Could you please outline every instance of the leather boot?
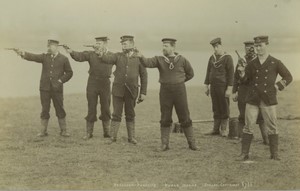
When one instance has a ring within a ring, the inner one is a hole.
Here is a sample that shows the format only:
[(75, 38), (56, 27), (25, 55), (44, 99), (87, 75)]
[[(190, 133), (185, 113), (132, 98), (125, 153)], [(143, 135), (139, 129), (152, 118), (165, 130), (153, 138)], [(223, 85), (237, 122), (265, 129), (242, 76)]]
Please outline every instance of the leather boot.
[(82, 138), (85, 140), (91, 139), (93, 136), (94, 122), (90, 122), (86, 121), (86, 135)]
[(263, 144), (268, 145), (269, 145), (269, 142), (268, 137), (264, 123), (262, 122), (263, 123), (259, 123), (259, 126), (261, 133), (263, 141)]
[(41, 119), (41, 132), (36, 136), (41, 137), (49, 136), (48, 135), (47, 131), (49, 119)]
[(241, 158), (241, 160), (245, 160), (244, 161), (249, 159), (249, 154), (251, 143), (253, 138), (253, 134), (251, 134), (243, 133), (242, 140), (241, 156), (240, 154)]
[(161, 149), (162, 151), (166, 151), (170, 149), (169, 147), (169, 143), (170, 129), (172, 128), (168, 127), (160, 127), (161, 131), (161, 144), (162, 142)]
[(117, 136), (120, 125), (120, 122), (116, 121), (111, 121), (111, 130), (110, 128), (111, 132), (110, 134), (111, 136), (111, 142), (116, 142), (117, 140)]
[(221, 126), (220, 124), (221, 128), (221, 132), (220, 133), (222, 137), (226, 137), (227, 136), (226, 132), (228, 125), (229, 119), (222, 119), (221, 122)]
[(278, 155), (278, 134), (273, 134), (268, 136), (269, 140), (270, 152), (271, 154), (270, 159), (276, 160), (280, 160), (279, 156)]
[(61, 136), (65, 137), (69, 137), (70, 135), (68, 132), (67, 134), (66, 125), (67, 127), (66, 123), (66, 119), (64, 118), (60, 118), (62, 119), (58, 118), (58, 120), (61, 132), (60, 133)]
[(102, 121), (103, 130), (103, 134), (104, 138), (110, 138), (111, 137), (110, 134), (110, 128), (109, 130), (110, 126), (110, 120), (106, 121)]
[(137, 144), (137, 142), (135, 138), (135, 125), (134, 121), (130, 122), (126, 122), (127, 131), (128, 135), (128, 142), (133, 144)]
[(194, 137), (193, 128), (192, 126), (188, 127), (183, 128), (183, 129), (185, 135), (190, 149), (195, 151), (199, 150), (196, 145), (196, 142)]
[(220, 135), (220, 130), (219, 129), (221, 124), (221, 120), (219, 119), (214, 119), (214, 123), (213, 130), (211, 132), (204, 134), (207, 135), (214, 135), (212, 136), (216, 135)]

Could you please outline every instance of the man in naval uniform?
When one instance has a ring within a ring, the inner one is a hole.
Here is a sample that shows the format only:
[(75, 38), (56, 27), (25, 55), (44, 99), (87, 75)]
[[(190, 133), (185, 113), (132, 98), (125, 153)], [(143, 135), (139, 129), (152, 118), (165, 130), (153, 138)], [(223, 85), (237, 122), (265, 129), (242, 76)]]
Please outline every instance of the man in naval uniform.
[(39, 54), (34, 54), (22, 51), (23, 50), (16, 50), (17, 54), (21, 56), (25, 60), (37, 62), (42, 64), (42, 72), (40, 82), (40, 98), (42, 107), (42, 111), (40, 116), (41, 120), (41, 132), (36, 136), (43, 137), (48, 135), (47, 129), (50, 116), (49, 112), (50, 110), (50, 104), (52, 100), (58, 120), (60, 129), (60, 136), (67, 137), (71, 136), (67, 133), (66, 124), (66, 113), (63, 104), (63, 84), (70, 80), (73, 74), (71, 66), (67, 57), (63, 55), (58, 51), (58, 47), (59, 43), (57, 40), (48, 40), (48, 49), (47, 53)]
[[(250, 147), (253, 137), (253, 130), (256, 124), (257, 117), (260, 110), (266, 127), (269, 140), (270, 152), (271, 153), (270, 158), (274, 160), (280, 160), (278, 154), (278, 128), (276, 112), (276, 106), (278, 103), (276, 95), (292, 82), (293, 79), (291, 74), (283, 63), (269, 54), (268, 49), (269, 43), (268, 36), (259, 36), (254, 38), (255, 47), (257, 54), (257, 58), (249, 62), (245, 69), (246, 70), (241, 70), (241, 75), (245, 84), (249, 85), (249, 89), (246, 100), (245, 121), (245, 126), (243, 131), (241, 160), (248, 160)], [(283, 78), (276, 82), (278, 74)]]
[(193, 69), (191, 65), (187, 59), (183, 56), (175, 52), (176, 44), (177, 39), (169, 38), (162, 39), (163, 47), (163, 56), (156, 56), (152, 58), (145, 58), (140, 54), (141, 63), (146, 67), (151, 68), (158, 68), (160, 76), (159, 81), (161, 85), (160, 88), (160, 103), (161, 117), (160, 124), (161, 134), (162, 150), (164, 151), (169, 150), (169, 140), (170, 130), (172, 123), (172, 112), (174, 106), (181, 126), (183, 130), (187, 140), (190, 150), (198, 150), (195, 140), (193, 130), (192, 122), (189, 111), (185, 83), (193, 78), (194, 74)]
[[(111, 141), (116, 142), (122, 116), (123, 108), (125, 111), (127, 132), (128, 134), (128, 142), (133, 144), (137, 144), (137, 140), (135, 138), (135, 109), (137, 97), (139, 99), (139, 103), (145, 99), (147, 91), (147, 72), (144, 66), (141, 64), (139, 59), (136, 54), (134, 43), (134, 37), (129, 35), (121, 36), (121, 41), (123, 52), (111, 54), (105, 54), (101, 57), (104, 63), (116, 65), (116, 68), (114, 72), (114, 76), (115, 76), (112, 89), (113, 103), (113, 111), (111, 125)], [(141, 82), (140, 89), (140, 94), (139, 91), (139, 77)]]
[(214, 53), (209, 59), (207, 69), (206, 76), (204, 84), (206, 85), (206, 95), (208, 96), (210, 95), (212, 100), (212, 104), (214, 123), (213, 130), (206, 135), (220, 135), (226, 138), (226, 129), (228, 125), (230, 112), (229, 107), (229, 98), (232, 92), (233, 81), (234, 75), (234, 67), (232, 57), (225, 52), (222, 45), (221, 38), (216, 38), (210, 42), (210, 43), (214, 49)]
[[(246, 54), (244, 58), (239, 58), (234, 75), (233, 93), (233, 101), (237, 101), (238, 105), (239, 112), (239, 116), (238, 137), (241, 138), (242, 136), (242, 132), (245, 125), (245, 116), (246, 100), (246, 96), (249, 89), (249, 86), (242, 83), (241, 84), (240, 69), (242, 69), (243, 70), (246, 65), (251, 61), (255, 59), (257, 56), (254, 49), (254, 41), (246, 41), (245, 43), (244, 41), (245, 51)], [(259, 126), (263, 140), (264, 145), (268, 145), (268, 138), (265, 126), (264, 125), (262, 117), (260, 112), (258, 116), (257, 122)]]
[(68, 46), (64, 46), (74, 60), (80, 62), (89, 62), (89, 76), (86, 91), (86, 95), (88, 103), (88, 113), (85, 118), (86, 122), (86, 135), (82, 138), (88, 140), (93, 137), (94, 124), (97, 120), (97, 110), (98, 98), (100, 101), (100, 109), (101, 113), (99, 119), (102, 121), (103, 133), (104, 138), (110, 138), (110, 129), (109, 131), (111, 115), (110, 109), (111, 95), (110, 79), (112, 71), (112, 65), (104, 64), (100, 57), (105, 53), (110, 54), (112, 53), (107, 51), (108, 37), (95, 37), (96, 43), (94, 46), (94, 51), (87, 51), (79, 52), (71, 50)]

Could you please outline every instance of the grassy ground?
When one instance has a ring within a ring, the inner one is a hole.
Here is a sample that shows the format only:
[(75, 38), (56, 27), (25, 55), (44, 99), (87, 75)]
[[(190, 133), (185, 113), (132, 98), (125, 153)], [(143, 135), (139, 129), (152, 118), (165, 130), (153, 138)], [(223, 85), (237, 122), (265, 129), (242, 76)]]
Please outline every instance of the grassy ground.
[[(234, 144), (234, 141), (219, 137), (209, 137), (202, 135), (211, 129), (213, 123), (194, 123), (195, 133), (200, 150), (199, 152), (189, 151), (183, 134), (171, 134), (171, 150), (167, 152), (159, 152), (160, 141), (159, 120), (160, 115), (157, 90), (150, 90), (146, 101), (137, 106), (137, 125), (136, 130), (138, 146), (129, 145), (126, 141), (126, 132), (124, 124), (121, 129), (118, 143), (109, 146), (102, 136), (102, 132), (99, 121), (96, 125), (94, 138), (89, 141), (84, 141), (80, 138), (84, 135), (85, 127), (84, 117), (87, 111), (85, 95), (65, 95), (65, 105), (68, 115), (67, 121), (72, 135), (70, 138), (61, 138), (58, 134), (59, 130), (53, 109), (51, 112), (52, 116), (49, 126), (50, 136), (43, 139), (35, 137), (39, 129), (40, 102), (38, 97), (12, 98), (0, 99), (0, 189), (91, 189), (134, 190), (148, 189), (155, 190), (191, 190), (228, 189), (232, 190), (243, 189), (300, 189), (300, 148), (299, 130), (300, 120), (279, 120), (281, 162), (269, 160), (269, 148), (261, 143), (259, 128), (255, 133), (255, 138), (251, 148), (253, 163), (244, 163), (236, 161), (240, 148), (240, 144)], [(285, 91), (279, 94), (278, 116), (284, 118), (298, 117), (300, 100), (300, 82), (295, 82)], [(190, 110), (193, 119), (211, 119), (211, 99), (203, 95), (203, 88), (188, 88)], [(235, 103), (231, 103), (233, 117), (237, 115)], [(178, 120), (174, 116), (174, 121)]]

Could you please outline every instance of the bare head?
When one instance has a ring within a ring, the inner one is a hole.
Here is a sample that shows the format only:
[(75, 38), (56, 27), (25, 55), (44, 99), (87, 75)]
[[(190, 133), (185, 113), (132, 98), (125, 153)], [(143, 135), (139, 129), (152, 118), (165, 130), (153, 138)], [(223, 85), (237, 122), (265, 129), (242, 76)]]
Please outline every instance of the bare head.
[(164, 38), (163, 40), (162, 38), (163, 45), (163, 49), (162, 49), (164, 57), (165, 56), (167, 56), (174, 55), (176, 47), (176, 41), (177, 41), (176, 39), (168, 38)]

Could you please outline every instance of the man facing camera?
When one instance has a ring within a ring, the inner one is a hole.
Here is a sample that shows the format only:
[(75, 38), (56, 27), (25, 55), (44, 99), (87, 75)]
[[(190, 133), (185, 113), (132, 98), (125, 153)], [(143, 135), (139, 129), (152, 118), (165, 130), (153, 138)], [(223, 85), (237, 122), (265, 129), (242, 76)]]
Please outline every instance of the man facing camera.
[[(276, 112), (276, 105), (278, 104), (277, 97), (278, 92), (283, 90), (288, 85), (292, 82), (293, 79), (291, 74), (284, 64), (279, 60), (271, 56), (268, 51), (269, 41), (268, 36), (259, 36), (254, 38), (255, 47), (257, 54), (257, 58), (249, 62), (245, 69), (246, 70), (241, 70), (241, 76), (245, 84), (249, 85), (249, 89), (246, 100), (245, 121), (245, 126), (243, 130), (241, 160), (248, 160), (250, 147), (253, 137), (253, 130), (256, 124), (257, 117), (260, 110), (262, 115), (269, 140), (270, 151), (271, 155), (270, 158), (276, 160), (280, 160), (278, 156), (278, 128)], [(278, 74), (283, 78), (276, 82)]]
[(63, 105), (63, 84), (70, 80), (73, 74), (71, 66), (67, 57), (58, 52), (58, 46), (59, 42), (56, 40), (48, 40), (47, 48), (48, 48), (47, 53), (39, 54), (34, 54), (26, 52), (20, 50), (16, 50), (17, 54), (21, 56), (25, 60), (37, 62), (42, 64), (42, 72), (40, 82), (40, 98), (42, 107), (41, 118), (41, 132), (36, 136), (43, 137), (48, 136), (47, 129), (50, 116), (50, 104), (52, 100), (58, 120), (60, 129), (60, 135), (64, 137), (71, 136), (67, 133), (66, 124), (66, 113)]

